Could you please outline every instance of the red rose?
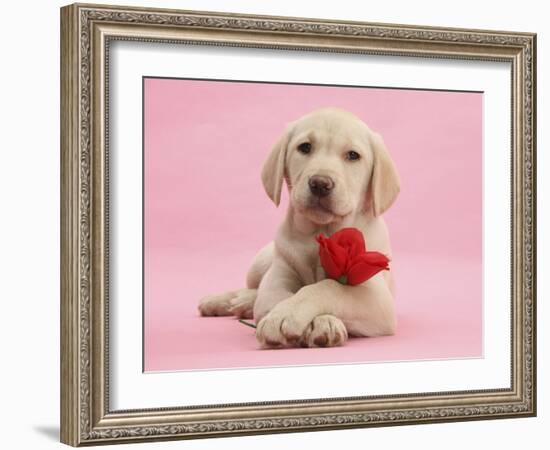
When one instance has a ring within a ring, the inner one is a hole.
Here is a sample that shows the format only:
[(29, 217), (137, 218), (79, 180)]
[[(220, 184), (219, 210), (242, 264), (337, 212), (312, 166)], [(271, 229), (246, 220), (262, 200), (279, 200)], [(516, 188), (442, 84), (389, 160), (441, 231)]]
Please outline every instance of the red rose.
[(366, 251), (363, 234), (357, 228), (345, 228), (333, 234), (330, 238), (320, 235), (315, 238), (319, 244), (319, 254), (321, 263), (328, 277), (344, 284), (355, 285), (360, 284), (367, 280), (382, 270), (389, 270), (388, 264), (389, 260), (386, 256), (379, 252), (373, 251)]

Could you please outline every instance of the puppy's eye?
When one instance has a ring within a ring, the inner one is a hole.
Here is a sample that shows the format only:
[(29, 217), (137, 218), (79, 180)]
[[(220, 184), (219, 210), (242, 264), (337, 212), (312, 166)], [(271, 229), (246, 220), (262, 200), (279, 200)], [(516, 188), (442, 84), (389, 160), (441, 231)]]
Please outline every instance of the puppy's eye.
[(298, 151), (304, 154), (308, 154), (311, 152), (312, 146), (309, 142), (304, 142), (297, 146)]
[(346, 153), (346, 159), (350, 161), (355, 161), (360, 159), (361, 158), (360, 154), (353, 150), (351, 150)]

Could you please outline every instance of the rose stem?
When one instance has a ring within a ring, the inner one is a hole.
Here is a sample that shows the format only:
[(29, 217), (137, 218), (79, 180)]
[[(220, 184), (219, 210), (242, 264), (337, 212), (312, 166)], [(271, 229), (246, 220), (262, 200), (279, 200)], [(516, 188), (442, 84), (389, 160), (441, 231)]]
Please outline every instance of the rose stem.
[(242, 319), (238, 319), (239, 322), (250, 327), (255, 328), (256, 328), (256, 325), (248, 322)]

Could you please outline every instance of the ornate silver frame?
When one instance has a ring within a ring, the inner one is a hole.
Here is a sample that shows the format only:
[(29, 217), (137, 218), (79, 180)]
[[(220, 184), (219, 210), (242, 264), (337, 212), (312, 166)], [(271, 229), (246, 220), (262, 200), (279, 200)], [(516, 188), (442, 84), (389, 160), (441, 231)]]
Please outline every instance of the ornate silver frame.
[[(536, 414), (536, 132), (535, 128), (536, 34), (526, 33), (425, 27), (220, 13), (75, 4), (61, 8), (61, 441), (74, 446), (150, 440), (191, 438), (466, 420), (532, 416)], [(511, 360), (512, 382), (509, 389), (298, 401), (121, 411), (110, 411), (108, 392), (108, 272), (107, 267), (108, 173), (108, 124), (106, 71), (109, 43), (115, 39), (336, 52), (505, 61), (512, 65), (512, 227), (512, 356)]]

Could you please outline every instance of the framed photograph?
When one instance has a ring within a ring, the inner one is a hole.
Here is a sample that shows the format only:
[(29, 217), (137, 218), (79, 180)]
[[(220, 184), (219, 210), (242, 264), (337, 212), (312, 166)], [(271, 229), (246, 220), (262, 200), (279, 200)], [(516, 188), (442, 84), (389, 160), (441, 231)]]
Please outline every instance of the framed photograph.
[(61, 8), (61, 441), (73, 446), (127, 442), (532, 416), (536, 414), (536, 36), (531, 33), (439, 28), (220, 13), (74, 4)]

